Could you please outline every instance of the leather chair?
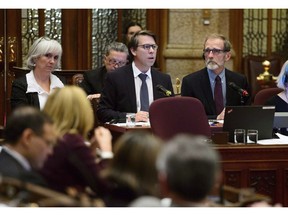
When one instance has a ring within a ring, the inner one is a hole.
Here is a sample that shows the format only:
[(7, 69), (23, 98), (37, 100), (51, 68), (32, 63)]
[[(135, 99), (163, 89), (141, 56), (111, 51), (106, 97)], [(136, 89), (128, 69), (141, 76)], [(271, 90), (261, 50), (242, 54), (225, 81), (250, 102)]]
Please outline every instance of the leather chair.
[(73, 75), (72, 78), (72, 85), (74, 85), (79, 86), (79, 85), (84, 79), (84, 77), (82, 73), (77, 73)]
[(272, 96), (276, 95), (282, 91), (283, 91), (282, 89), (278, 88), (266, 88), (268, 89), (263, 89), (256, 93), (254, 100), (254, 105), (265, 105), (266, 101), (272, 97)]
[(181, 133), (185, 133), (199, 135), (203, 135), (207, 137), (211, 137), (211, 130), (209, 125), (207, 116), (205, 112), (204, 107), (200, 100), (192, 97), (180, 97), (172, 97), (162, 98), (154, 101), (150, 106), (149, 112), (149, 116), (151, 127), (152, 133), (164, 140), (167, 140), (171, 138), (175, 135)]
[(252, 97), (261, 89), (257, 82), (257, 76), (262, 73), (264, 72), (264, 68), (262, 64), (263, 61), (268, 60), (270, 63), (270, 67), (269, 71), (273, 76), (277, 76), (280, 72), (282, 65), (282, 60), (280, 56), (274, 55), (265, 57), (263, 56), (259, 56), (249, 55), (244, 58), (244, 71), (249, 83), (251, 87)]

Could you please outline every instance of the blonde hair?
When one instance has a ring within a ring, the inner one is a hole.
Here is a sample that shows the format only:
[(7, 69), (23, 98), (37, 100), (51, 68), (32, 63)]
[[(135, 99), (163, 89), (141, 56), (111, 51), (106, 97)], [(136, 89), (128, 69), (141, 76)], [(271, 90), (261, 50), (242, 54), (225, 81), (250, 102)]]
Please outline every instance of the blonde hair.
[(44, 108), (43, 111), (52, 117), (55, 126), (61, 137), (62, 136), (67, 133), (75, 134), (79, 134), (86, 138), (87, 138), (89, 131), (93, 128), (94, 122), (94, 117), (92, 107), (87, 97), (85, 92), (79, 87), (75, 86), (66, 86), (63, 88), (55, 89), (53, 93), (49, 96)]

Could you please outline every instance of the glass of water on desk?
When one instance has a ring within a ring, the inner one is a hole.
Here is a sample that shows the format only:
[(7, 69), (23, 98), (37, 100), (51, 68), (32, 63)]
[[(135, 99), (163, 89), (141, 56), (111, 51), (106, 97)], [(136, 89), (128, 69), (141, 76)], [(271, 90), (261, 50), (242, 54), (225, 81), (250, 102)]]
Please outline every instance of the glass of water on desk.
[(126, 126), (129, 127), (134, 127), (135, 126), (135, 122), (136, 114), (134, 113), (127, 113), (126, 116)]
[(245, 144), (245, 129), (235, 129), (234, 132), (234, 143), (237, 144)]
[(247, 129), (247, 144), (257, 144), (258, 140), (258, 130), (249, 129), (248, 131)]

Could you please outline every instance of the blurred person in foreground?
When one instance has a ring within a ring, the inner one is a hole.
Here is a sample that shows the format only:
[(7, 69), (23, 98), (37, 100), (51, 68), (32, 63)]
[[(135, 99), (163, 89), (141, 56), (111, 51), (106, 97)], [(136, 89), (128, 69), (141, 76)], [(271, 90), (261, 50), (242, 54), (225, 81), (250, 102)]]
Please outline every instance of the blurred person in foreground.
[(157, 177), (157, 173), (155, 165), (156, 159), (162, 147), (162, 142), (150, 133), (142, 130), (128, 131), (120, 137), (115, 144), (114, 151), (114, 157), (110, 162), (106, 169), (102, 171), (102, 176), (106, 185), (106, 192), (103, 198), (106, 206), (128, 206), (130, 202), (139, 197), (147, 195), (152, 196), (159, 196), (159, 191)]
[(62, 47), (58, 42), (47, 37), (39, 37), (33, 44), (30, 48), (27, 57), (27, 66), (31, 71), (24, 76), (20, 77), (13, 81), (12, 85), (11, 98), (11, 108), (12, 110), (19, 106), (24, 105), (30, 105), (38, 108), (42, 110), (44, 106), (48, 97), (53, 91), (56, 88), (62, 88), (66, 82), (64, 78), (56, 75), (52, 74), (53, 71), (60, 68), (62, 52)]
[[(92, 129), (94, 122), (93, 111), (90, 103), (86, 96), (85, 92), (80, 87), (74, 86), (67, 86), (60, 89), (56, 89), (49, 97), (43, 111), (52, 117), (56, 129), (59, 135), (58, 143), (54, 148), (54, 153), (48, 158), (40, 172), (52, 189), (62, 192), (67, 192), (72, 188), (80, 193), (84, 193), (88, 191), (92, 192), (91, 196), (99, 196), (101, 193), (101, 182), (99, 178), (99, 171), (105, 167), (106, 161), (113, 157), (111, 141), (112, 137), (108, 129), (101, 127), (94, 129), (93, 137), (88, 141), (88, 134)], [(102, 159), (97, 164), (96, 159)], [(101, 157), (97, 158), (97, 153)]]
[(44, 163), (49, 155), (51, 155), (53, 151), (53, 147), (56, 143), (57, 139), (57, 135), (51, 118), (46, 114), (34, 107), (27, 106), (23, 106), (15, 109), (8, 118), (4, 131), (4, 144), (0, 156), (0, 174), (4, 176), (12, 177), (20, 180), (24, 182), (28, 182), (46, 187), (46, 182), (36, 171), (42, 168)]
[[(163, 147), (156, 161), (156, 166), (158, 173), (158, 175), (161, 199), (154, 196), (143, 196), (136, 199), (130, 203), (129, 207), (225, 207), (225, 199), (223, 202), (220, 194), (218, 194), (222, 186), (222, 173), (221, 169), (220, 156), (217, 150), (212, 147), (210, 142), (207, 141), (206, 137), (194, 135), (183, 134), (179, 134), (167, 142), (163, 143)], [(246, 207), (265, 207), (272, 206), (265, 200), (254, 199), (256, 200), (247, 200)], [(275, 208), (282, 205), (276, 204)]]
[(215, 187), (219, 187), (221, 178), (220, 157), (217, 151), (212, 148), (205, 137), (180, 134), (176, 136), (166, 143), (157, 160), (156, 166), (158, 171), (161, 193), (162, 197), (170, 198), (171, 202), (170, 206), (174, 207), (179, 206), (214, 206), (214, 203), (209, 200), (209, 195)]

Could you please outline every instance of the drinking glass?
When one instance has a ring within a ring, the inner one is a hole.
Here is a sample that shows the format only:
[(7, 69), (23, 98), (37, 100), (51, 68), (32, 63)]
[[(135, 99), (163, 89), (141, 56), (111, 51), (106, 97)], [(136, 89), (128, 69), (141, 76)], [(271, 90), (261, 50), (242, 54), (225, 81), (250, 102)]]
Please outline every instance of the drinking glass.
[(234, 143), (241, 144), (239, 143), (244, 144), (245, 142), (245, 129), (235, 129), (234, 132)]

